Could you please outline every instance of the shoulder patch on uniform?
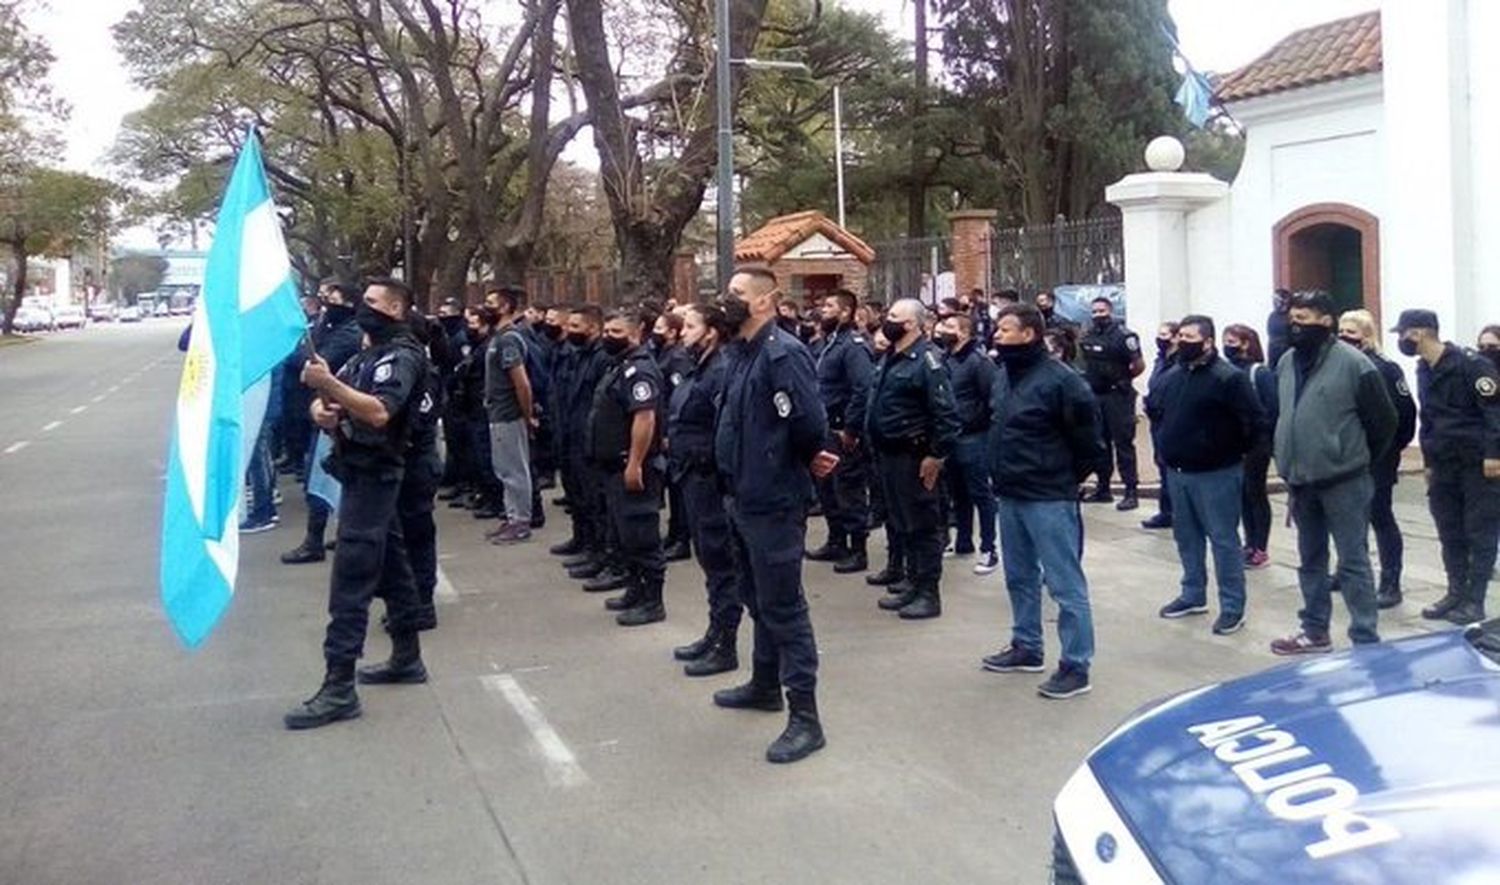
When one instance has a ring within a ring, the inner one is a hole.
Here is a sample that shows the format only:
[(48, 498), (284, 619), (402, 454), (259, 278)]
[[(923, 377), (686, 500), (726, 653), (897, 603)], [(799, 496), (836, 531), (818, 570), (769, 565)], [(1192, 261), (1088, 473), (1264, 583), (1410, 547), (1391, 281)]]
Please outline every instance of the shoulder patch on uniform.
[(1409, 387), (1404, 379), (1397, 379), (1396, 387), (1398, 394), (1403, 397), (1410, 398), (1411, 394)]
[(1482, 376), (1476, 380), (1475, 385), (1476, 392), (1481, 396), (1487, 398), (1495, 396), (1497, 392), (1497, 382), (1492, 378), (1488, 376)]
[(680, 385), (683, 379), (683, 376), (681, 372), (673, 372), (670, 377), (670, 382), (674, 387)]
[(637, 382), (632, 386), (631, 391), (632, 398), (637, 402), (647, 402), (652, 398), (653, 392), (652, 386), (647, 380), (642, 380)]
[(856, 333), (851, 336), (851, 340), (856, 343), (861, 344), (865, 344), (867, 339), (861, 334)]
[(393, 366), (388, 360), (377, 364), (374, 370), (373, 379), (375, 383), (382, 383), (389, 379), (393, 372)]
[(1127, 335), (1125, 339), (1125, 344), (1128, 350), (1132, 352), (1138, 352), (1140, 349), (1139, 337), (1133, 334), (1131, 335)]
[(784, 391), (777, 391), (773, 397), (773, 402), (779, 417), (784, 418), (788, 417), (791, 413), (792, 407), (791, 399), (788, 393)]
[(629, 378), (637, 373), (638, 369), (635, 365), (630, 365), (624, 368), (624, 377)]
[(925, 354), (928, 367), (934, 370), (940, 370), (942, 367), (940, 359), (934, 351), (929, 349)]

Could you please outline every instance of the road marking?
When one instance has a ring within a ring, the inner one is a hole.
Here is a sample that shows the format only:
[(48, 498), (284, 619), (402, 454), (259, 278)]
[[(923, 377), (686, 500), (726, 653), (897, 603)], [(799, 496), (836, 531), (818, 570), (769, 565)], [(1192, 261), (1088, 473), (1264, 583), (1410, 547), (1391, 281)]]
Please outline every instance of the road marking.
[(528, 697), (514, 677), (508, 674), (497, 674), (478, 677), (486, 689), (502, 696), (518, 714), (528, 729), (542, 754), (546, 778), (553, 786), (574, 787), (587, 783), (589, 779), (574, 755), (532, 700)]
[(4, 450), (4, 454), (9, 455), (20, 451), (29, 445), (29, 441), (23, 440), (12, 444)]
[(440, 565), (436, 571), (436, 582), (434, 593), (437, 600), (445, 603), (457, 601), (460, 596)]
[(70, 413), (74, 415), (80, 414), (88, 409), (88, 405), (80, 405), (70, 410)]
[(59, 420), (55, 420), (42, 427), (41, 432), (49, 432), (62, 425), (63, 422)]
[(112, 386), (108, 389), (108, 393), (118, 392), (121, 386), (117, 384)]
[(102, 402), (106, 398), (106, 394), (102, 394), (95, 396), (91, 401), (96, 404)]

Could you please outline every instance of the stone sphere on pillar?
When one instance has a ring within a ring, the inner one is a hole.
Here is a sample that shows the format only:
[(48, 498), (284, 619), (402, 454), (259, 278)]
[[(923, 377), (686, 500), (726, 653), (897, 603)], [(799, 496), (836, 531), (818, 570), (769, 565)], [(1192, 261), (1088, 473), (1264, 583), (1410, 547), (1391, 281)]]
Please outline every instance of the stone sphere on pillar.
[(1145, 151), (1145, 160), (1149, 169), (1154, 172), (1175, 172), (1180, 170), (1185, 160), (1185, 148), (1177, 138), (1170, 136), (1159, 136), (1148, 144)]

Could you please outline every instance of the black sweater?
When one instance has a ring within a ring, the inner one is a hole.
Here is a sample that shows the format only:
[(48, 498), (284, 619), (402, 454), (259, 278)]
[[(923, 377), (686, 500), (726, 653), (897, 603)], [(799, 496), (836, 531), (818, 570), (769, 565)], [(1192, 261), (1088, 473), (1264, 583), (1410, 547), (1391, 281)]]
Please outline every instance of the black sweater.
[(1147, 399), (1146, 412), (1158, 429), (1155, 440), (1161, 460), (1169, 467), (1186, 472), (1204, 472), (1222, 469), (1240, 462), (1245, 454), (1266, 432), (1265, 415), (1249, 377), (1215, 354), (1206, 361), (1191, 365), (1176, 365), (1163, 374)]

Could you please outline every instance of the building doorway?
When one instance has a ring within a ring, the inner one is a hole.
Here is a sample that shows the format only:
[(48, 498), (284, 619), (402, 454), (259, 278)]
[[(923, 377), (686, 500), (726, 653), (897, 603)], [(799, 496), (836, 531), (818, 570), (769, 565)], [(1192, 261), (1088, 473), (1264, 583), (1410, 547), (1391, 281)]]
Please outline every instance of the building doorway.
[(1276, 286), (1295, 291), (1317, 289), (1329, 292), (1339, 311), (1363, 308), (1371, 312), (1377, 323), (1381, 323), (1379, 265), (1379, 222), (1373, 215), (1347, 204), (1316, 204), (1291, 213), (1274, 227)]

